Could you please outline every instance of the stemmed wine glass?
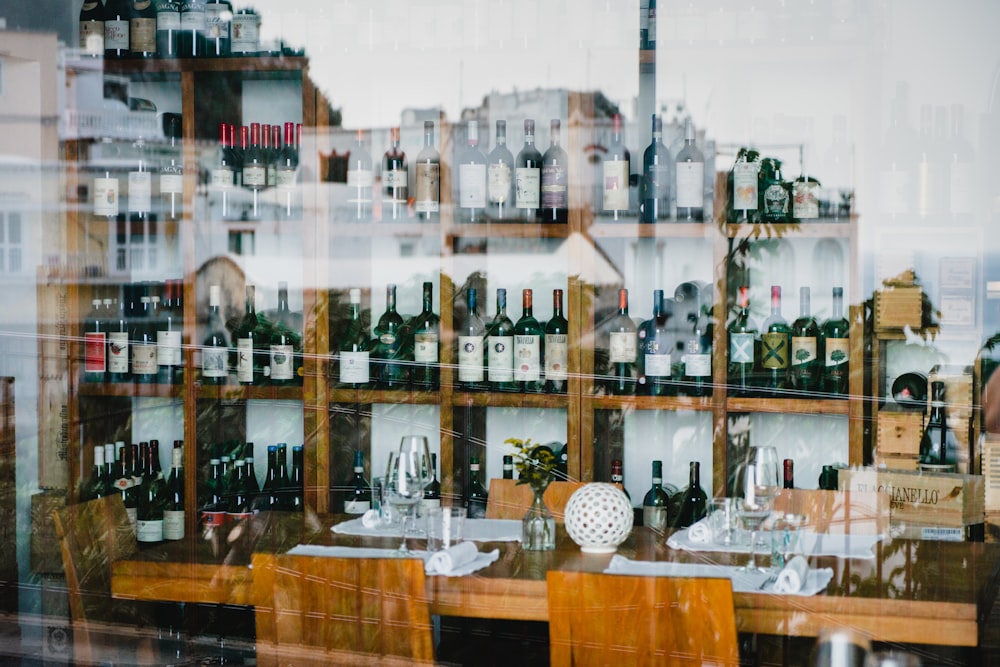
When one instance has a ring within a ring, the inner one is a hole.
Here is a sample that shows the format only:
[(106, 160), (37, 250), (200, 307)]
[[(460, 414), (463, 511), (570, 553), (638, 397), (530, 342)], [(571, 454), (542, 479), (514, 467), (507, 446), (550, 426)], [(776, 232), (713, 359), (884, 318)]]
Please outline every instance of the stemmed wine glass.
[(770, 515), (775, 497), (780, 487), (778, 461), (775, 447), (751, 447), (742, 468), (742, 474), (737, 477), (737, 513), (746, 529), (750, 531), (750, 559), (743, 570), (749, 572), (755, 572), (760, 570), (756, 564), (755, 550), (758, 532), (765, 519)]
[(412, 555), (407, 546), (407, 532), (412, 518), (413, 508), (423, 497), (425, 487), (429, 485), (432, 480), (430, 469), (430, 458), (426, 436), (403, 436), (398, 452), (390, 452), (386, 476), (386, 490), (389, 503), (397, 509), (402, 517), (402, 542), (396, 554), (403, 556)]

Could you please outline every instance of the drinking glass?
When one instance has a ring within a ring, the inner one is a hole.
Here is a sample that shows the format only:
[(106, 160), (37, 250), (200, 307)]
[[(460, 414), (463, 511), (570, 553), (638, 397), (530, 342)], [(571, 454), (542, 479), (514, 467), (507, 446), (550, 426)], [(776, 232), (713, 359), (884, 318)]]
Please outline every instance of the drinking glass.
[(399, 513), (402, 518), (402, 540), (397, 554), (405, 556), (412, 555), (407, 546), (407, 537), (414, 507), (423, 497), (425, 487), (431, 482), (430, 459), (426, 438), (422, 436), (403, 436), (398, 452), (390, 452), (386, 476), (386, 494), (389, 502)]
[(753, 447), (748, 452), (747, 457), (737, 478), (736, 499), (737, 513), (746, 529), (750, 534), (750, 559), (744, 569), (746, 571), (758, 571), (755, 553), (758, 533), (764, 521), (772, 511), (774, 499), (780, 487), (779, 476), (779, 466), (776, 450), (772, 447)]

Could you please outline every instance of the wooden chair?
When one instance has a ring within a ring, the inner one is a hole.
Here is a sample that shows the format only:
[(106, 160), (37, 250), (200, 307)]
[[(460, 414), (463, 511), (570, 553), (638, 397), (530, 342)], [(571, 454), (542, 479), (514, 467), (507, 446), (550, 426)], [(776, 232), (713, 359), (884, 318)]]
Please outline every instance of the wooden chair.
[[(517, 480), (503, 479), (492, 479), (490, 483), (486, 517), (497, 519), (522, 519), (532, 503), (533, 495), (528, 484), (517, 484)], [(565, 508), (570, 496), (583, 485), (583, 482), (554, 481), (547, 487), (544, 497), (546, 505), (558, 523), (564, 522)]]
[(550, 657), (552, 667), (577, 667), (663, 665), (739, 665), (738, 646), (731, 583), (728, 579), (649, 577), (577, 572), (549, 571), (547, 577), (549, 614)]
[(117, 494), (62, 508), (52, 513), (65, 571), (72, 622), (74, 657), (77, 664), (105, 664), (154, 665), (177, 664), (176, 648), (158, 643), (154, 619), (155, 607), (111, 598), (111, 565), (113, 561), (133, 555), (137, 551), (135, 534), (130, 524), (121, 496)]
[(280, 555), (257, 553), (252, 558), (257, 641), (257, 659), (260, 666), (295, 665), (395, 665), (434, 664), (434, 655), (431, 620), (427, 600), (423, 562), (418, 559), (373, 559)]
[(793, 513), (805, 516), (804, 527), (813, 529), (817, 532), (864, 535), (887, 534), (889, 526), (889, 499), (887, 494), (871, 492), (793, 489), (781, 491), (775, 499), (775, 510), (779, 513)]

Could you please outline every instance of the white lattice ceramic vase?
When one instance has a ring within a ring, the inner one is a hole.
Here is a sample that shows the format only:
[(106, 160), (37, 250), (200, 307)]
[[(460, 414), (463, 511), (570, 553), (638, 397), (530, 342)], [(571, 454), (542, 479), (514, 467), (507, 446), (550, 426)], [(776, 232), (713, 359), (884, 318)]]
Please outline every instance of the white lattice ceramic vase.
[(587, 553), (613, 553), (629, 534), (633, 525), (633, 509), (629, 500), (625, 493), (615, 485), (604, 483), (591, 483), (583, 486), (573, 493), (565, 508), (565, 527), (570, 537)]

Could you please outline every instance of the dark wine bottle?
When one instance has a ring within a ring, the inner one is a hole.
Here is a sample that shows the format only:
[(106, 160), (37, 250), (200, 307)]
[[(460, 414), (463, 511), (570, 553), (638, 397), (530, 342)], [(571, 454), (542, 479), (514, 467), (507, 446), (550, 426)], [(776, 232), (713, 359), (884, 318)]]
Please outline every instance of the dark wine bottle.
[(92, 469), (89, 477), (81, 483), (79, 494), (79, 501), (84, 502), (98, 498), (104, 497), (108, 491), (105, 481), (104, 464), (104, 445), (96, 445), (94, 448)]
[(296, 125), (292, 122), (284, 122), (284, 142), (275, 159), (275, 183), (279, 193), (279, 200), (280, 214), (286, 218), (294, 218), (300, 215), (300, 201), (298, 192), (299, 140), (296, 131)]
[(179, 42), (181, 30), (180, 11), (180, 3), (175, 0), (155, 0), (156, 16), (156, 46), (157, 56), (161, 58), (176, 58), (179, 54)]
[(104, 22), (105, 18), (104, 8), (100, 0), (83, 0), (79, 15), (79, 46), (85, 55), (91, 57), (103, 56), (105, 50), (104, 46), (105, 30)]
[(640, 370), (638, 381), (640, 394), (656, 396), (665, 396), (671, 394), (672, 352), (674, 345), (666, 325), (671, 314), (666, 307), (663, 290), (653, 290), (653, 311), (651, 319), (643, 322), (639, 327), (637, 332), (639, 352)]
[(212, 57), (228, 57), (231, 52), (231, 22), (233, 13), (231, 3), (227, 0), (208, 0), (205, 6), (205, 55)]
[(292, 500), (290, 478), (287, 461), (288, 462), (287, 443), (279, 442), (276, 447), (276, 463), (277, 469), (275, 483), (269, 495), (269, 501), (270, 509), (281, 511), (292, 511)]
[(791, 330), (781, 312), (781, 286), (771, 286), (771, 313), (761, 326), (761, 350), (762, 386), (766, 394), (773, 396), (786, 388), (790, 354), (791, 338)]
[(517, 391), (518, 387), (514, 380), (514, 325), (507, 315), (506, 288), (497, 288), (497, 311), (489, 327), (486, 338), (487, 379), (491, 391), (504, 391), (508, 392)]
[(353, 475), (346, 492), (345, 503), (345, 513), (352, 514), (363, 514), (371, 508), (371, 490), (370, 485), (364, 476), (364, 454), (360, 451), (354, 451)]
[(822, 388), (825, 393), (831, 396), (845, 396), (849, 393), (850, 326), (848, 320), (843, 317), (843, 287), (834, 287), (832, 294), (832, 306), (831, 317), (823, 325), (821, 335), (822, 351), (821, 356), (824, 361), (822, 380)]
[(82, 378), (84, 382), (103, 383), (107, 378), (108, 334), (109, 322), (101, 298), (96, 298), (91, 301), (92, 308), (85, 318), (84, 327), (84, 361)]
[(182, 299), (183, 283), (179, 280), (167, 280), (165, 287), (165, 300), (160, 311), (156, 333), (158, 381), (163, 384), (182, 384), (184, 364), (182, 351), (183, 313), (183, 303)]
[(156, 56), (157, 11), (152, 0), (130, 0), (129, 28), (130, 58), (152, 58)]
[(712, 319), (705, 306), (699, 305), (696, 310), (688, 313), (689, 328), (684, 345), (684, 352), (682, 360), (683, 372), (683, 378), (680, 388), (680, 393), (687, 396), (702, 397), (712, 395), (712, 340), (713, 332)]
[(139, 307), (129, 321), (131, 360), (131, 373), (134, 382), (143, 384), (156, 383), (158, 371), (157, 358), (156, 330), (151, 305), (150, 287), (148, 283), (135, 286), (139, 293)]
[(359, 389), (367, 387), (370, 381), (370, 339), (361, 318), (361, 290), (353, 287), (349, 292), (349, 307), (350, 311), (348, 325), (338, 344), (339, 370), (339, 386), (349, 388)]
[(689, 486), (683, 490), (678, 506), (678, 512), (675, 518), (671, 523), (674, 528), (685, 528), (693, 524), (706, 516), (707, 496), (700, 484), (700, 463), (692, 460), (689, 465)]
[(514, 465), (512, 455), (504, 455), (502, 461), (502, 479), (513, 479)]
[(669, 219), (671, 211), (671, 189), (673, 181), (673, 160), (662, 138), (662, 118), (653, 114), (652, 121), (652, 141), (643, 154), (642, 215), (640, 220), (644, 223), (653, 223)]
[(137, 514), (137, 532), (138, 542), (153, 543), (164, 541), (164, 513), (167, 503), (166, 484), (162, 474), (158, 474), (156, 461), (154, 457), (158, 456), (158, 450), (150, 446), (146, 451), (146, 462), (139, 491)]
[(183, 460), (183, 442), (177, 439), (174, 443), (172, 454), (172, 462), (171, 471), (166, 486), (166, 502), (164, 510), (163, 529), (163, 535), (165, 540), (179, 540), (184, 538), (185, 532), (184, 489)]
[(413, 360), (412, 383), (415, 388), (426, 390), (436, 390), (439, 386), (439, 357), (440, 323), (438, 315), (433, 312), (433, 282), (424, 282), (422, 288), (422, 312), (410, 321), (409, 327), (413, 334)]
[(783, 489), (794, 489), (794, 464), (793, 459), (787, 458), (783, 460)]
[(290, 481), (291, 491), (291, 511), (303, 512), (305, 507), (304, 490), (304, 449), (303, 445), (295, 445), (292, 449), (292, 457), (293, 463)]
[(201, 509), (200, 514), (203, 527), (208, 528), (220, 527), (225, 524), (226, 512), (226, 507), (222, 500), (225, 492), (221, 463), (221, 459), (217, 456), (212, 456), (209, 460), (210, 472), (205, 491), (204, 502), (200, 504)]
[(242, 183), (243, 187), (251, 190), (253, 195), (252, 208), (252, 215), (255, 219), (260, 216), (260, 192), (267, 187), (267, 161), (261, 145), (261, 124), (255, 122), (250, 124), (249, 135), (249, 145), (245, 147), (242, 159)]
[(568, 323), (563, 314), (563, 289), (553, 289), (553, 314), (546, 324), (544, 330), (544, 364), (545, 392), (557, 394), (566, 393), (568, 378)]
[(386, 288), (386, 310), (381, 316), (374, 330), (375, 340), (374, 358), (375, 364), (376, 386), (382, 389), (405, 389), (409, 381), (409, 361), (403, 333), (403, 320), (396, 310), (396, 284), (389, 284)]
[(514, 167), (514, 158), (506, 144), (506, 120), (496, 120), (496, 142), (494, 148), (487, 157), (487, 189), (489, 213), (490, 218), (496, 221), (509, 221), (513, 218), (515, 197), (513, 171)]
[(764, 223), (781, 224), (790, 222), (790, 201), (791, 197), (789, 184), (783, 180), (780, 161), (773, 158), (764, 158), (761, 162), (761, 167), (759, 175), (759, 191), (763, 201), (761, 209), (761, 219)]
[(729, 346), (729, 355), (728, 376), (729, 392), (734, 396), (744, 397), (752, 394), (753, 378), (755, 363), (755, 352), (757, 331), (756, 324), (750, 316), (749, 293), (749, 287), (744, 285), (739, 287), (738, 308), (736, 316), (728, 326)]
[(286, 282), (278, 282), (278, 307), (272, 316), (269, 346), (269, 381), (271, 385), (284, 386), (300, 385), (303, 381), (304, 373), (302, 353), (302, 337), (299, 320), (289, 309), (288, 298), (288, 287)]
[(550, 145), (542, 157), (541, 186), (541, 221), (547, 223), (567, 223), (569, 203), (568, 192), (568, 158), (566, 152), (560, 146), (561, 120), (553, 119), (550, 125)]
[(438, 478), (437, 469), (437, 453), (431, 453), (431, 473), (432, 477), (431, 481), (425, 489), (421, 505), (425, 512), (429, 509), (441, 506), (441, 486)]
[(957, 458), (959, 447), (955, 434), (948, 425), (945, 403), (946, 394), (944, 382), (936, 380), (931, 383), (931, 408), (929, 417), (921, 437), (919, 453), (920, 468), (926, 470), (953, 471)]
[(104, 55), (106, 59), (121, 59), (129, 57), (130, 42), (129, 25), (130, 11), (129, 0), (107, 0), (104, 9)]
[(181, 32), (179, 38), (179, 55), (185, 58), (204, 57), (206, 49), (206, 35), (207, 21), (205, 0), (181, 0), (180, 17)]
[(803, 285), (800, 289), (800, 315), (792, 324), (789, 380), (792, 388), (800, 391), (813, 392), (818, 391), (820, 376), (819, 345), (819, 328), (815, 320), (811, 315), (810, 296), (810, 288)]
[(603, 211), (605, 215), (610, 215), (614, 221), (622, 219), (629, 212), (629, 184), (631, 171), (630, 154), (622, 139), (622, 120), (620, 115), (616, 113), (612, 115), (612, 138), (602, 162), (602, 171)]
[(390, 146), (383, 156), (382, 165), (382, 220), (400, 221), (408, 218), (408, 170), (405, 152), (400, 149), (400, 127), (391, 127), (390, 132)]
[(469, 288), (467, 292), (467, 313), (461, 322), (456, 333), (458, 349), (457, 357), (458, 361), (458, 379), (459, 387), (465, 391), (478, 391), (486, 388), (485, 382), (484, 353), (486, 328), (477, 311), (477, 292), (475, 288)]
[(226, 328), (220, 307), (221, 303), (221, 287), (217, 285), (211, 285), (209, 292), (209, 312), (207, 326), (207, 334), (203, 341), (201, 364), (202, 380), (205, 384), (216, 385), (226, 385), (228, 378), (228, 373), (230, 349), (230, 335)]
[(758, 180), (760, 168), (759, 153), (755, 149), (743, 147), (739, 149), (733, 168), (728, 176), (729, 186), (732, 196), (727, 218), (730, 223), (754, 223), (759, 222), (759, 185)]
[(166, 158), (161, 165), (160, 169), (159, 180), (160, 195), (165, 218), (174, 221), (181, 220), (183, 212), (183, 158), (177, 142), (182, 138), (181, 118), (175, 114), (167, 117), (165, 121), (165, 132), (169, 141)]
[(535, 121), (527, 118), (524, 122), (524, 145), (516, 157), (515, 168), (515, 203), (519, 217), (523, 222), (533, 223), (539, 221), (540, 211), (540, 204), (542, 156), (535, 144)]
[(422, 149), (416, 157), (415, 170), (415, 209), (418, 219), (422, 221), (435, 221), (439, 218), (440, 206), (440, 154), (435, 147), (434, 130), (434, 121), (424, 121), (424, 144)]
[(258, 386), (266, 383), (265, 368), (269, 371), (268, 350), (269, 340), (264, 340), (261, 324), (256, 312), (255, 285), (246, 285), (245, 313), (235, 331), (236, 345), (236, 368), (237, 378), (240, 384)]
[(704, 175), (705, 163), (703, 154), (695, 142), (696, 136), (692, 121), (689, 117), (685, 123), (684, 145), (677, 155), (675, 164), (677, 220), (681, 222), (702, 222), (704, 213)]
[(469, 518), (478, 519), (485, 518), (488, 501), (488, 493), (482, 484), (480, 477), (480, 462), (477, 456), (470, 457), (469, 470), (469, 494), (467, 502), (467, 513)]
[(668, 517), (669, 497), (662, 487), (662, 461), (655, 459), (652, 463), (652, 485), (645, 495), (642, 503), (643, 525), (661, 534), (665, 532), (668, 525)]
[(636, 383), (635, 370), (637, 354), (637, 328), (628, 313), (628, 291), (620, 288), (618, 311), (607, 328), (608, 334), (606, 346), (608, 353), (609, 365), (604, 382), (606, 388), (611, 394), (622, 395), (634, 395)]
[(513, 348), (514, 364), (514, 380), (518, 385), (521, 392), (528, 393), (542, 393), (544, 389), (544, 382), (541, 375), (542, 371), (544, 354), (544, 337), (542, 328), (533, 315), (533, 301), (531, 289), (524, 289), (522, 295), (522, 315), (514, 327), (514, 344)]
[(138, 503), (140, 495), (140, 487), (142, 480), (142, 460), (140, 456), (140, 446), (148, 447), (148, 443), (133, 443), (126, 448), (125, 467), (125, 475), (128, 479), (128, 486), (124, 495), (124, 502), (127, 515), (134, 532), (138, 530)]
[(485, 221), (485, 210), (487, 203), (487, 165), (485, 157), (479, 148), (479, 132), (478, 121), (470, 120), (467, 125), (467, 137), (466, 144), (458, 153), (456, 160), (458, 164), (456, 201), (458, 202), (457, 221), (467, 223), (477, 223)]

